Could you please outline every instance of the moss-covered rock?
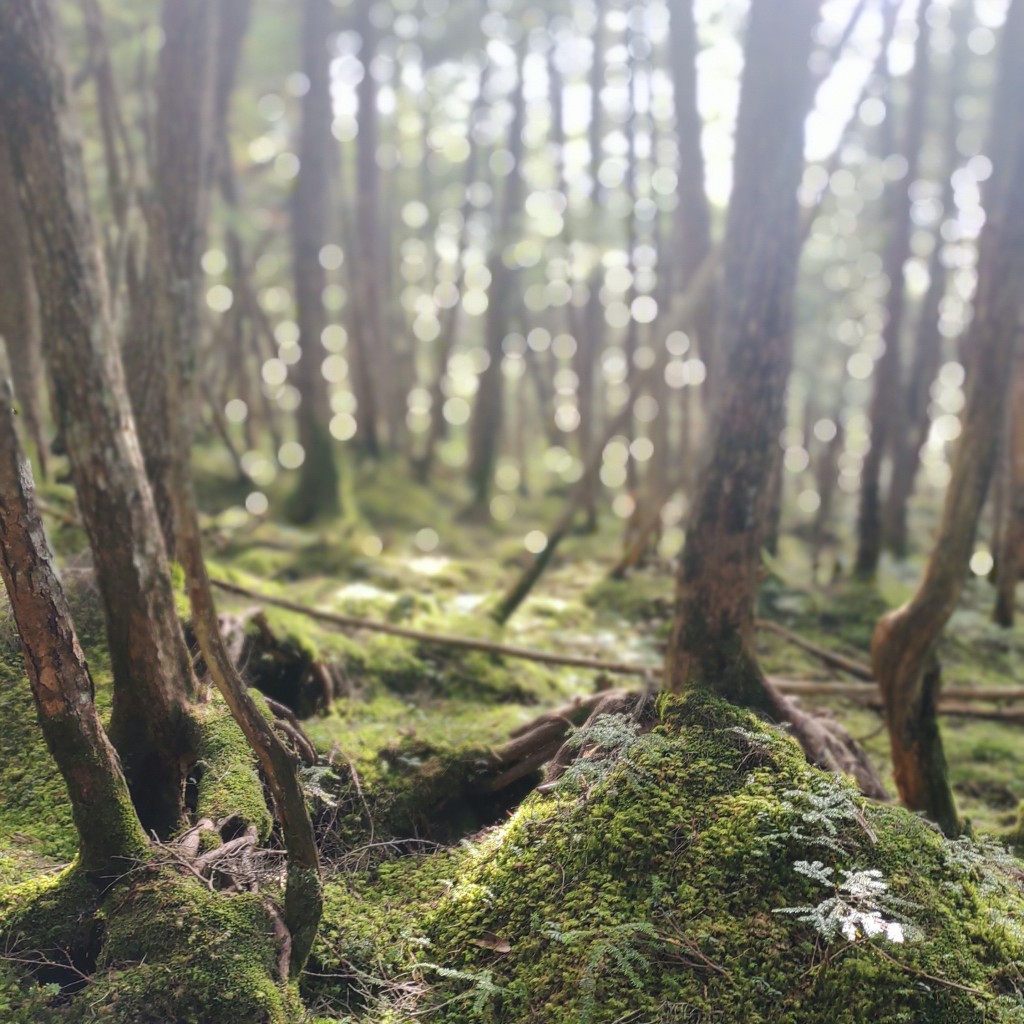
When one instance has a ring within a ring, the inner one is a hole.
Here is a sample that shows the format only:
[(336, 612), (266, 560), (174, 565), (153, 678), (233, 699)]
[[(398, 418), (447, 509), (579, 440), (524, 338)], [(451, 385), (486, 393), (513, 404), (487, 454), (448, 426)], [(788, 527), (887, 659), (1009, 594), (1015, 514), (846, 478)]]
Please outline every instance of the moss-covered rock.
[[(319, 962), (340, 969), (353, 945), (362, 948), (355, 966), (363, 988), (379, 1000), (362, 1020), (402, 1005), (429, 1020), (557, 1024), (629, 1020), (763, 1022), (927, 1021), (936, 1024), (1024, 1020), (1019, 982), (1024, 950), (1024, 901), (1013, 871), (983, 848), (949, 844), (919, 819), (897, 808), (865, 804), (846, 784), (808, 767), (796, 745), (747, 715), (698, 696), (663, 702), (658, 729), (642, 737), (621, 726), (617, 753), (602, 763), (590, 758), (550, 793), (529, 798), (507, 823), (457, 850), (399, 868), (399, 885), (393, 869), (332, 885)], [(410, 978), (423, 988), (413, 1007), (409, 1003)]]

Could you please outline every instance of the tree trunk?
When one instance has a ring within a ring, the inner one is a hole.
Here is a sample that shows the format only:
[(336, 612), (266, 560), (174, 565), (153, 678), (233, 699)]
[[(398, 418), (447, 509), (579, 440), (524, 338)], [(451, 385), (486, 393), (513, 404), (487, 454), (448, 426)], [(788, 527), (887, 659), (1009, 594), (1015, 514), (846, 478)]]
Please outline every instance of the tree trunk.
[(20, 449), (14, 422), (13, 397), (8, 382), (0, 379), (0, 574), (6, 587), (25, 658), (30, 683), (45, 741), (64, 779), (79, 840), (79, 866), (90, 875), (107, 879), (123, 873), (132, 861), (145, 855), (148, 843), (132, 804), (119, 759), (102, 728), (93, 699), (93, 684), (77, 637), (34, 499), (31, 470)]
[(486, 62), (480, 73), (477, 95), (474, 100), (467, 123), (467, 136), (470, 148), (465, 167), (463, 183), (465, 196), (461, 210), (461, 224), (455, 264), (455, 292), (458, 298), (445, 312), (440, 335), (436, 340), (437, 350), (430, 387), (429, 421), (422, 454), (415, 462), (414, 470), (418, 481), (428, 481), (436, 457), (437, 447), (444, 436), (445, 422), (443, 413), (444, 389), (450, 358), (457, 340), (462, 290), (465, 272), (463, 260), (469, 240), (469, 221), (474, 209), (468, 197), (470, 187), (476, 179), (480, 161), (480, 145), (475, 136), (474, 130), (480, 121), (486, 105), (486, 92), (490, 74), (490, 65)]
[(995, 564), (997, 597), (993, 614), (995, 623), (1008, 628), (1014, 625), (1016, 606), (1016, 591), (1021, 569), (1021, 550), (1024, 545), (1024, 352), (1018, 340), (1018, 349), (1014, 362), (1008, 424), (1005, 440), (1006, 445), (1005, 512)]
[(473, 511), (480, 512), (486, 509), (490, 498), (502, 429), (504, 406), (503, 342), (507, 331), (513, 288), (513, 273), (504, 263), (504, 249), (512, 238), (522, 204), (524, 143), (525, 101), (523, 68), (526, 49), (524, 40), (520, 45), (518, 57), (518, 80), (513, 99), (513, 114), (508, 133), (508, 147), (514, 165), (506, 180), (503, 199), (494, 230), (488, 263), (491, 279), (485, 329), (485, 344), (489, 362), (481, 374), (470, 427), (470, 452), (469, 475)]
[(42, 476), (47, 477), (49, 452), (44, 433), (42, 344), (37, 291), (32, 269), (28, 238), (19, 203), (2, 128), (0, 128), (0, 239), (0, 279), (5, 283), (0, 292), (0, 333), (26, 432), (35, 449)]
[(666, 661), (667, 686), (676, 693), (696, 684), (706, 686), (735, 703), (771, 711), (776, 703), (756, 662), (754, 620), (762, 541), (778, 437), (783, 421), (785, 390), (792, 359), (793, 297), (800, 244), (796, 191), (803, 171), (804, 122), (811, 98), (808, 60), (817, 5), (813, 0), (795, 0), (780, 7), (769, 0), (754, 0), (751, 7), (737, 131), (733, 196), (730, 206), (724, 252), (725, 278), (730, 294), (716, 342), (729, 369), (723, 381), (717, 428), (692, 514), (679, 573), (674, 629)]
[(961, 5), (955, 16), (959, 20), (952, 26), (956, 40), (947, 77), (949, 90), (946, 105), (945, 143), (947, 150), (943, 167), (942, 213), (935, 231), (935, 239), (928, 265), (929, 285), (920, 309), (909, 373), (903, 399), (903, 428), (893, 436), (892, 478), (885, 508), (886, 543), (897, 558), (904, 559), (908, 552), (908, 508), (920, 464), (920, 451), (927, 438), (930, 423), (928, 413), (930, 389), (942, 359), (942, 338), (939, 330), (940, 308), (947, 287), (948, 271), (943, 261), (945, 246), (941, 231), (942, 225), (955, 210), (953, 175), (960, 156), (956, 147), (960, 120), (957, 114), (956, 101), (963, 87), (968, 53), (965, 47), (974, 11), (967, 5)]
[(292, 236), (294, 283), (301, 350), (296, 379), (302, 400), (297, 413), (299, 440), (306, 454), (290, 503), (291, 518), (303, 524), (341, 514), (339, 471), (329, 427), (331, 413), (328, 386), (322, 372), (324, 353), (320, 338), (328, 322), (321, 297), (327, 280), (320, 258), (330, 206), (330, 148), (333, 144), (328, 42), (333, 10), (330, 0), (304, 0), (302, 27), (302, 66), (310, 85), (302, 101), (302, 125), (299, 146), (299, 171), (292, 199)]
[(95, 559), (95, 569), (104, 607), (114, 681), (114, 702), (110, 733), (124, 765), (135, 805), (145, 827), (167, 831), (181, 820), (184, 774), (192, 746), (188, 703), (194, 687), (190, 661), (175, 608), (166, 555), (131, 416), (123, 374), (107, 304), (107, 292), (88, 203), (77, 123), (71, 114), (51, 7), (45, 0), (25, 0), (0, 18), (0, 116), (7, 127), (10, 156), (26, 225), (40, 299), (44, 346), (53, 389), (52, 405), (59, 415), (81, 512)]
[(1024, 45), (1024, 0), (1012, 0), (1003, 33), (1002, 50), (988, 152), (994, 168), (985, 196), (986, 221), (978, 243), (978, 283), (967, 347), (971, 354), (962, 428), (938, 533), (922, 583), (909, 603), (879, 620), (872, 642), (872, 661), (884, 702), (897, 786), (903, 802), (911, 809), (924, 812), (950, 834), (960, 829), (946, 770), (941, 738), (935, 716), (941, 683), (935, 651), (945, 625), (957, 606), (973, 548), (978, 522), (993, 471), (1020, 322), (1020, 281), (1024, 279), (1024, 193), (1018, 185), (1024, 177), (1024, 121), (1016, 111), (1024, 88), (1024, 65), (1017, 59)]
[[(605, 334), (604, 311), (599, 299), (602, 277), (599, 263), (591, 274), (588, 283), (589, 294), (583, 314), (582, 330), (577, 340), (575, 364), (578, 381), (577, 401), (580, 418), (578, 429), (579, 455), (584, 460), (590, 457), (597, 429), (596, 424), (598, 413), (596, 381)], [(596, 226), (600, 207), (599, 183), (598, 176), (601, 162), (603, 126), (601, 92), (604, 81), (604, 61), (606, 0), (596, 0), (596, 5), (590, 73), (590, 105), (588, 131), (591, 189), (591, 215)], [(597, 530), (597, 504), (600, 480), (595, 476), (589, 483), (584, 496), (584, 529), (588, 534)]]
[[(910, 255), (911, 221), (911, 187), (916, 180), (922, 143), (926, 126), (926, 108), (930, 75), (929, 24), (927, 16), (931, 0), (921, 0), (918, 11), (915, 56), (903, 137), (899, 152), (907, 162), (907, 173), (888, 189), (887, 210), (889, 231), (883, 264), (889, 282), (885, 323), (882, 334), (883, 351), (874, 368), (874, 389), (870, 413), (871, 442), (862, 466), (857, 550), (854, 572), (867, 580), (875, 575), (881, 553), (883, 534), (881, 475), (883, 462), (904, 424), (901, 412), (901, 346), (906, 304), (904, 265)], [(893, 105), (890, 101), (887, 117), (892, 117)]]

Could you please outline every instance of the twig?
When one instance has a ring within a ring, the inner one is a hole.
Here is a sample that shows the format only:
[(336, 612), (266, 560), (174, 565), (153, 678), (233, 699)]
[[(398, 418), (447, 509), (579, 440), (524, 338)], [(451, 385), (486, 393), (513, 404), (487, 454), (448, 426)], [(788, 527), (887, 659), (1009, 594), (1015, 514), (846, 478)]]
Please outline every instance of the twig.
[(777, 623), (759, 618), (756, 624), (758, 629), (778, 635), (792, 644), (814, 655), (826, 664), (844, 671), (856, 678), (870, 681), (874, 678), (870, 667), (856, 660), (822, 648), (796, 633)]

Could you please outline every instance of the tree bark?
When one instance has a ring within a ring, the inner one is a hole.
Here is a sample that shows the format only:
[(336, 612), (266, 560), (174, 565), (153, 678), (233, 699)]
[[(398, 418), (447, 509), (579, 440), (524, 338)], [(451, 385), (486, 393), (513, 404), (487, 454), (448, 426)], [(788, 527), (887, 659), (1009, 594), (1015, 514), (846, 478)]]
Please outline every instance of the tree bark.
[(0, 279), (5, 283), (0, 292), (0, 332), (16, 396), (20, 405), (26, 433), (33, 443), (43, 479), (47, 477), (49, 452), (44, 433), (42, 344), (38, 297), (32, 269), (27, 233), (19, 205), (9, 157), (7, 153), (3, 127), (0, 125), (0, 237), (4, 240), (0, 248)]
[(892, 477), (885, 508), (886, 544), (897, 558), (905, 558), (908, 551), (908, 507), (920, 465), (920, 451), (928, 435), (929, 425), (928, 409), (930, 389), (942, 359), (942, 338), (939, 330), (940, 308), (947, 287), (948, 271), (943, 261), (945, 245), (940, 228), (955, 209), (952, 177), (960, 157), (956, 146), (959, 124), (955, 101), (963, 88), (967, 58), (967, 43), (973, 12), (969, 5), (960, 5), (953, 28), (956, 40), (948, 73), (948, 94), (946, 105), (944, 180), (941, 199), (942, 213), (935, 231), (935, 240), (928, 264), (929, 285), (919, 312), (910, 369), (903, 397), (903, 428), (893, 435)]
[(978, 283), (967, 347), (971, 354), (961, 434), (936, 540), (922, 582), (910, 602), (880, 619), (872, 641), (872, 661), (884, 702), (897, 787), (906, 806), (925, 813), (950, 834), (960, 830), (935, 714), (942, 685), (935, 648), (960, 596), (972, 551), (979, 518), (995, 463), (998, 438), (1002, 427), (1015, 346), (1020, 330), (1020, 282), (1024, 277), (1024, 193), (1018, 185), (1024, 177), (1024, 123), (1016, 109), (1024, 89), (1024, 66), (1017, 58), (1024, 44), (1024, 0), (1012, 0), (1003, 32), (1002, 49), (988, 152), (994, 169), (984, 198), (987, 216), (978, 244)]
[(190, 661), (175, 608), (166, 555), (135, 432), (107, 302), (107, 291), (88, 204), (78, 127), (71, 113), (51, 6), (44, 0), (28, 0), (8, 9), (0, 24), (0, 116), (7, 127), (9, 150), (23, 215), (28, 228), (33, 267), (40, 297), (44, 347), (51, 377), (53, 408), (58, 411), (83, 520), (90, 541), (105, 614), (114, 681), (114, 702), (110, 736), (122, 759), (135, 805), (145, 827), (168, 831), (181, 819), (184, 775), (192, 744), (188, 703), (194, 687)]
[(751, 7), (737, 129), (733, 197), (730, 205), (724, 252), (725, 277), (730, 293), (717, 341), (729, 370), (723, 380), (718, 425), (693, 511), (678, 577), (675, 622), (666, 662), (667, 686), (676, 693), (700, 684), (739, 704), (772, 711), (776, 705), (757, 662), (754, 644), (754, 617), (760, 565), (760, 555), (777, 440), (783, 420), (785, 390), (792, 359), (793, 296), (800, 248), (799, 219), (796, 192), (803, 170), (804, 120), (811, 100), (808, 60), (817, 5), (811, 0), (794, 0), (779, 7), (768, 0), (754, 0)]
[[(862, 470), (855, 574), (867, 580), (876, 573), (882, 549), (883, 531), (881, 481), (882, 465), (903, 425), (901, 394), (901, 347), (906, 305), (904, 266), (910, 254), (911, 220), (911, 188), (917, 177), (921, 149), (926, 126), (926, 107), (930, 76), (929, 24), (927, 16), (931, 0), (921, 0), (918, 10), (915, 56), (902, 143), (898, 151), (906, 160), (907, 172), (900, 180), (892, 183), (887, 198), (889, 232), (883, 262), (889, 286), (886, 304), (886, 317), (882, 335), (883, 351), (874, 368), (874, 389), (870, 413), (871, 427), (870, 447), (864, 459)], [(893, 105), (890, 101), (886, 117), (892, 118)]]
[(290, 504), (291, 517), (300, 524), (341, 514), (339, 469), (329, 428), (331, 413), (328, 386), (321, 369), (325, 353), (320, 338), (328, 322), (321, 297), (327, 280), (320, 258), (330, 204), (331, 124), (332, 120), (327, 41), (332, 23), (331, 0), (304, 0), (302, 24), (302, 66), (310, 85), (302, 101), (302, 123), (299, 147), (299, 171), (292, 199), (292, 237), (294, 284), (301, 350), (296, 379), (302, 400), (297, 413), (299, 440), (306, 454)]
[(1016, 591), (1020, 576), (1022, 547), (1024, 547), (1024, 352), (1018, 339), (1018, 349), (1014, 362), (1006, 446), (1005, 511), (995, 563), (997, 596), (993, 616), (997, 624), (1008, 628), (1013, 626), (1016, 612)]
[(96, 878), (110, 878), (124, 872), (132, 861), (145, 855), (148, 843), (132, 804), (119, 759), (102, 728), (93, 699), (93, 683), (76, 634), (34, 499), (32, 475), (17, 438), (10, 385), (0, 379), (0, 574), (6, 587), (25, 658), (28, 675), (45, 741), (65, 782), (79, 841), (79, 867)]
[(194, 300), (178, 301), (181, 291), (193, 295), (201, 285), (199, 261), (204, 243), (208, 213), (213, 94), (214, 6), (205, 0), (165, 0), (161, 18), (165, 42), (160, 52), (156, 86), (157, 106), (155, 125), (156, 162), (152, 170), (154, 197), (143, 205), (147, 224), (146, 280), (141, 308), (133, 312), (133, 325), (125, 346), (125, 366), (142, 450), (168, 554), (173, 559), (175, 538), (169, 476), (173, 456), (170, 446), (172, 412), (166, 405), (167, 375), (178, 370), (164, 361), (169, 336), (177, 346), (187, 345), (198, 328), (198, 307)]
[(518, 58), (518, 81), (513, 100), (513, 113), (508, 132), (508, 147), (514, 165), (506, 180), (502, 204), (497, 216), (488, 263), (491, 279), (485, 329), (485, 344), (489, 362), (481, 374), (470, 427), (470, 444), (469, 481), (472, 493), (472, 509), (477, 512), (485, 511), (490, 498), (503, 423), (504, 405), (503, 343), (508, 327), (509, 312), (513, 289), (512, 271), (504, 264), (504, 249), (511, 239), (522, 206), (525, 108), (523, 65), (526, 51), (525, 40), (520, 43)]

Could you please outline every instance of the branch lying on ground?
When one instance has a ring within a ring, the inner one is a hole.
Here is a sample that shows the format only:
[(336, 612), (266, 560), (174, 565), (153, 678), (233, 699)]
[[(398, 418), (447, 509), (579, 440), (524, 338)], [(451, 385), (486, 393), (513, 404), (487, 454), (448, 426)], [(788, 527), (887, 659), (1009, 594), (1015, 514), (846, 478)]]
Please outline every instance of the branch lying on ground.
[[(477, 651), (553, 665), (582, 668), (618, 675), (635, 676), (650, 680), (661, 676), (662, 666), (629, 662), (615, 662), (587, 656), (565, 654), (410, 628), (349, 615), (320, 610), (217, 579), (211, 579), (214, 586), (232, 594), (249, 598), (343, 628), (378, 632), (423, 643)], [(1024, 687), (946, 687), (943, 692), (940, 713), (959, 714), (1005, 719), (1009, 721), (1024, 720), (1024, 712), (1001, 711), (967, 711), (965, 702), (1012, 702), (1024, 700)], [(774, 677), (770, 680), (785, 694), (796, 696), (826, 696), (850, 699), (873, 706), (880, 706), (880, 697), (874, 683), (809, 682)], [(845, 666), (844, 671), (866, 673), (866, 667), (841, 655), (832, 655), (782, 627), (760, 620), (758, 624), (832, 660), (836, 667)]]

